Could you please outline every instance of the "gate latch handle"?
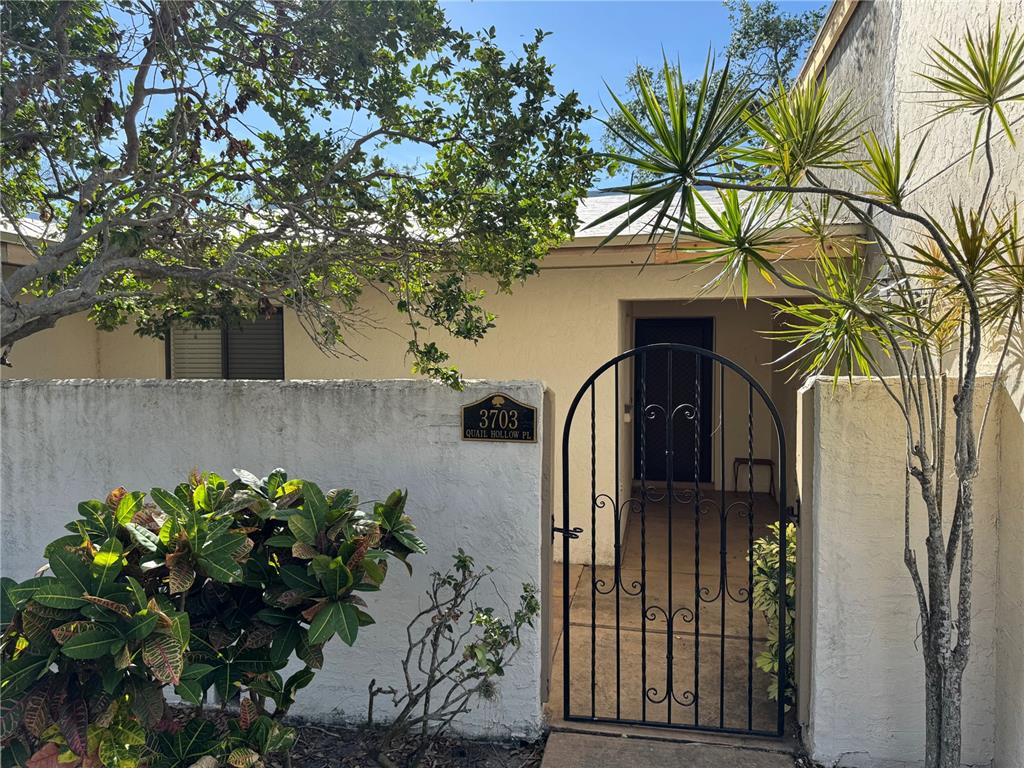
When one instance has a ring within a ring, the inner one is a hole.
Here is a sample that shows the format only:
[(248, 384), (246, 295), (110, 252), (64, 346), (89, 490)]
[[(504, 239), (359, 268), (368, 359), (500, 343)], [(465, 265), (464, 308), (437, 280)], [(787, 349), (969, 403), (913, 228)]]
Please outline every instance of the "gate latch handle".
[(576, 527), (569, 529), (552, 525), (552, 537), (557, 534), (560, 534), (566, 538), (571, 539), (578, 539), (583, 530), (582, 528)]

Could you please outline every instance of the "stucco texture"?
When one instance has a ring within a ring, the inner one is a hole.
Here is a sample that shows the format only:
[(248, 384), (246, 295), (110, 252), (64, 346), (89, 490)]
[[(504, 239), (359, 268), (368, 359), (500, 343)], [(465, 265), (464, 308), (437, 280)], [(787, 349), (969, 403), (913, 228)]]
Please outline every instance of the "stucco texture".
[[(1001, 15), (1004, 39), (1011, 29), (1024, 26), (1024, 3), (995, 0), (947, 0), (938, 3), (919, 0), (860, 1), (824, 66), (835, 97), (849, 92), (865, 123), (888, 142), (900, 131), (904, 157), (910, 157), (922, 139), (925, 143), (916, 167), (908, 205), (933, 216), (951, 230), (950, 206), (959, 202), (970, 208), (979, 202), (988, 172), (981, 154), (971, 157), (977, 115), (959, 114), (937, 118), (932, 88), (918, 74), (928, 70), (927, 51), (940, 41), (961, 52), (967, 29), (981, 36)], [(989, 431), (998, 442), (987, 454), (998, 458), (999, 472), (986, 487), (995, 495), (988, 507), (999, 511), (984, 567), (994, 567), (993, 579), (982, 599), (995, 601), (977, 606), (981, 623), (985, 621), (984, 611), (993, 610), (998, 617), (990, 649), (974, 649), (971, 664), (990, 665), (994, 688), (991, 711), (979, 722), (965, 721), (966, 759), (1005, 768), (1024, 767), (1024, 514), (1022, 510), (1024, 463), (1021, 434), (1024, 415), (1024, 337), (1018, 325), (1018, 337), (1011, 345)], [(1020, 148), (1022, 106), (1012, 103), (1006, 107), (1018, 139), (1017, 147), (998, 134), (991, 148), (996, 177), (989, 200), (1001, 213), (1024, 200), (1024, 153)], [(877, 222), (896, 244), (920, 242), (923, 234), (905, 223), (881, 216)], [(875, 735), (867, 736), (862, 749), (900, 752), (890, 747), (903, 739), (876, 721)], [(981, 370), (993, 373), (1002, 339), (993, 336)], [(918, 725), (906, 726), (914, 734)]]
[[(2, 383), (2, 474), (0, 568), (5, 575), (24, 580), (41, 565), (43, 548), (75, 515), (77, 501), (98, 497), (117, 485), (144, 490), (175, 485), (195, 466), (229, 476), (235, 466), (263, 475), (278, 465), (327, 487), (351, 487), (365, 500), (380, 498), (397, 487), (409, 491), (408, 509), (430, 551), (414, 560), (414, 576), (393, 569), (382, 591), (367, 598), (377, 624), (363, 629), (353, 649), (334, 641), (327, 646), (324, 668), (293, 710), (295, 714), (323, 720), (358, 720), (365, 717), (368, 681), (398, 684), (407, 622), (423, 605), (430, 572), (447, 568), (452, 554), (461, 546), (480, 564), (494, 567), (493, 589), (514, 604), (524, 581), (545, 587), (542, 570), (550, 517), (542, 508), (543, 434), (537, 443), (466, 442), (461, 439), (460, 407), (498, 390), (539, 408), (543, 424), (543, 389), (538, 383), (470, 382), (462, 393), (424, 381), (241, 382), (89, 381), (9, 381)], [(521, 653), (500, 682), (497, 699), (482, 703), (458, 725), (467, 732), (499, 738), (539, 735), (541, 725), (541, 624), (525, 633)], [(478, 599), (502, 609), (491, 586)]]
[[(1024, 420), (1020, 406), (1009, 393), (1004, 392), (999, 405), (999, 451), (1000, 455), (998, 545), (996, 611), (998, 619), (996, 630), (996, 707), (994, 768), (1014, 768), (1024, 765)], [(1019, 368), (1013, 375), (1019, 377)]]
[[(831, 380), (817, 380), (802, 391), (800, 461), (805, 523), (801, 528), (801, 680), (807, 743), (813, 757), (826, 765), (886, 768), (918, 765), (923, 758), (924, 674), (918, 641), (919, 625), (916, 597), (903, 561), (903, 504), (905, 445), (900, 416), (879, 381), (860, 380), (834, 387)], [(981, 446), (981, 471), (976, 481), (975, 544), (971, 657), (964, 677), (963, 760), (966, 765), (1017, 766), (1005, 720), (1020, 717), (1016, 704), (1021, 664), (1006, 657), (1008, 637), (1019, 631), (1019, 592), (1014, 586), (1024, 554), (1019, 537), (1019, 479), (1008, 490), (1005, 478), (1021, 476), (1020, 434), (1007, 438), (999, 420), (992, 421)], [(912, 545), (924, 564), (925, 516), (916, 486), (912, 484)], [(991, 379), (979, 385), (979, 415), (991, 387)]]

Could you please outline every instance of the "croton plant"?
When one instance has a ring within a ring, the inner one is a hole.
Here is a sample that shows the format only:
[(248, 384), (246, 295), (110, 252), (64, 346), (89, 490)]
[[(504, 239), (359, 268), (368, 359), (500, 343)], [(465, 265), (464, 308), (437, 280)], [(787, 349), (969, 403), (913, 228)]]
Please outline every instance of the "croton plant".
[[(3, 765), (73, 766), (259, 766), (268, 753), (287, 752), (295, 736), (280, 720), (323, 662), (323, 646), (335, 635), (352, 646), (360, 628), (373, 622), (361, 593), (379, 590), (391, 561), (426, 551), (405, 511), (406, 494), (396, 491), (364, 512), (352, 490), (323, 491), (313, 482), (289, 479), (282, 469), (262, 479), (237, 469), (235, 481), (197, 472), (172, 491), (154, 488), (148, 494), (117, 488), (103, 500), (83, 501), (67, 535), (51, 543), (44, 552), (48, 563), (36, 577), (20, 583), (2, 578), (2, 673), (1, 677)], [(238, 716), (205, 717), (203, 705), (213, 700)], [(168, 693), (193, 706), (190, 711), (166, 709)], [(303, 666), (285, 679), (281, 672), (295, 656)]]

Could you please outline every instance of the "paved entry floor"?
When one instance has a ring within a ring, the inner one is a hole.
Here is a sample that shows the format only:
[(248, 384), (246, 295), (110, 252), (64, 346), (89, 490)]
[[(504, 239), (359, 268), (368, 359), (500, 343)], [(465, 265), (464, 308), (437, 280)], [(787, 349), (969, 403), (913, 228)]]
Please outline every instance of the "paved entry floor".
[(629, 768), (678, 766), (688, 768), (794, 768), (793, 756), (774, 752), (740, 747), (692, 743), (676, 743), (641, 739), (554, 732), (548, 739), (541, 768)]
[[(756, 657), (766, 649), (768, 622), (747, 600), (749, 582), (748, 559), (750, 520), (736, 503), (748, 500), (747, 494), (726, 493), (726, 547), (723, 555), (718, 510), (719, 494), (700, 518), (698, 543), (692, 504), (676, 504), (672, 516), (670, 552), (669, 515), (664, 505), (648, 505), (644, 526), (636, 512), (629, 522), (624, 545), (619, 589), (615, 588), (615, 567), (570, 565), (568, 584), (563, 584), (561, 563), (554, 564), (552, 621), (554, 636), (549, 714), (553, 720), (562, 720), (563, 668), (562, 593), (567, 588), (570, 595), (570, 714), (578, 716), (768, 732), (775, 731), (777, 706), (767, 696), (771, 677), (757, 668)], [(768, 535), (768, 525), (778, 518), (778, 504), (766, 494), (754, 495), (753, 538)], [(668, 617), (672, 616), (672, 695), (668, 695)], [(644, 569), (647, 575), (645, 595), (639, 589)], [(725, 566), (725, 590), (719, 576)], [(580, 536), (588, 542), (589, 530)]]

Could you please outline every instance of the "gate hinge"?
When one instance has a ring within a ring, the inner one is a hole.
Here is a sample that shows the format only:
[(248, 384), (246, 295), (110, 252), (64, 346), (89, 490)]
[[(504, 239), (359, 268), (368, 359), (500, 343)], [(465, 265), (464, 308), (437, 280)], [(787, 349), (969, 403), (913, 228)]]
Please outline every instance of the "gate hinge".
[(795, 505), (786, 507), (787, 517), (790, 522), (799, 527), (800, 523), (801, 509), (801, 502), (799, 496), (795, 500)]

